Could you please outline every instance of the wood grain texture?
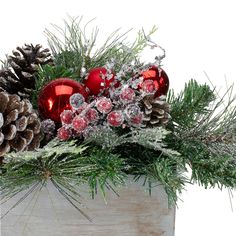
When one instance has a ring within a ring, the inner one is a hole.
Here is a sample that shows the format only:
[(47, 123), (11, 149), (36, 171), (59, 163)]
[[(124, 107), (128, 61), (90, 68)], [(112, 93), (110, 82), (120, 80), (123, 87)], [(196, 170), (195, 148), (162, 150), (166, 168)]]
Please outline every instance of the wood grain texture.
[[(94, 200), (89, 199), (86, 187), (81, 188), (82, 201), (88, 208), (83, 207), (82, 210), (92, 218), (92, 222), (90, 222), (76, 210), (63, 197), (50, 183), (37, 194), (31, 196), (20, 205), (13, 210), (2, 220), (1, 231), (1, 236), (94, 236), (174, 236), (175, 209), (168, 209), (167, 201), (167, 197), (162, 187), (159, 186), (153, 189), (151, 198), (145, 191), (145, 189), (142, 185), (143, 182), (133, 183), (130, 179), (125, 187), (123, 187), (118, 190), (120, 197), (116, 196), (113, 192), (108, 191), (106, 204), (99, 194)], [(2, 214), (13, 204), (13, 200), (2, 206)]]

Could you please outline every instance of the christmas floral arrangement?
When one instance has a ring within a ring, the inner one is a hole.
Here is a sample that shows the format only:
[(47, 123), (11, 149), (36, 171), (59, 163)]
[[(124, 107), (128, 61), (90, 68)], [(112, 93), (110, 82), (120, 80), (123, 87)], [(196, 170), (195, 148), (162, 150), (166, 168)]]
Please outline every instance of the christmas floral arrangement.
[[(50, 49), (44, 49), (39, 45), (28, 44), (15, 50), (2, 64), (0, 72), (0, 120), (1, 198), (2, 204), (19, 193), (24, 192), (24, 196), (11, 208), (13, 208), (34, 191), (39, 191), (49, 180), (73, 206), (80, 210), (80, 196), (78, 191), (80, 184), (87, 184), (93, 197), (97, 192), (101, 192), (105, 199), (107, 190), (117, 191), (116, 187), (125, 184), (127, 175), (132, 175), (136, 181), (142, 176), (145, 180), (144, 184), (150, 191), (157, 184), (162, 184), (171, 204), (175, 204), (186, 183), (197, 183), (206, 187), (225, 187), (236, 189), (236, 111), (232, 87), (228, 88), (223, 98), (219, 97), (217, 91), (206, 84), (200, 84), (194, 80), (190, 80), (179, 94), (169, 89), (169, 78), (160, 64), (165, 56), (165, 51), (151, 40), (151, 35), (156, 31), (155, 26), (147, 36), (143, 31), (139, 32), (136, 41), (132, 44), (125, 42), (126, 33), (120, 36), (118, 31), (113, 32), (102, 46), (96, 50), (98, 29), (94, 29), (88, 39), (85, 32), (87, 25), (81, 28), (81, 20), (71, 19), (63, 29), (55, 25), (56, 33), (46, 30)], [(140, 53), (147, 47), (162, 49), (163, 54), (154, 58), (153, 63), (146, 64), (140, 61)], [(189, 166), (192, 170), (190, 180), (184, 175)]]

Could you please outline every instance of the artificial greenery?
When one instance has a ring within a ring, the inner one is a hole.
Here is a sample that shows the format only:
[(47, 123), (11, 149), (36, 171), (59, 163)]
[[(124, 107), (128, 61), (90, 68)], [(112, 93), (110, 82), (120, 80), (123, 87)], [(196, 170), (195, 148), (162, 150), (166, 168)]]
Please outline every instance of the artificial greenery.
[(236, 134), (235, 130), (236, 118), (235, 95), (233, 98), (233, 87), (230, 87), (222, 98), (220, 98), (214, 88), (212, 89), (207, 85), (200, 85), (195, 81), (191, 80), (180, 94), (176, 96), (171, 91), (169, 97), (169, 101), (172, 106), (171, 117), (172, 115), (172, 125), (169, 126), (174, 132), (173, 136), (169, 137), (168, 146), (172, 146), (174, 150), (178, 151), (181, 155), (185, 163), (191, 167), (192, 171), (191, 181), (196, 182), (205, 187), (213, 187), (217, 185), (219, 188), (225, 187), (236, 188), (236, 149), (235, 140)]
[[(84, 215), (89, 218), (81, 209), (83, 205), (80, 200), (79, 189), (80, 184), (88, 184), (92, 198), (97, 192), (101, 192), (105, 200), (107, 190), (112, 190), (116, 193), (116, 186), (125, 184), (126, 176), (133, 175), (135, 181), (144, 175), (146, 186), (151, 191), (157, 184), (162, 184), (169, 198), (170, 204), (175, 204), (186, 183), (197, 183), (206, 187), (223, 187), (236, 188), (236, 113), (234, 91), (231, 86), (221, 99), (215, 89), (205, 84), (201, 85), (196, 80), (190, 80), (179, 94), (170, 91), (168, 95), (168, 101), (171, 107), (171, 119), (167, 127), (163, 127), (139, 129), (112, 130), (101, 129), (84, 142), (80, 141), (61, 142), (56, 139), (52, 140), (45, 146), (37, 150), (17, 153), (10, 153), (4, 157), (4, 163), (1, 167), (1, 187), (2, 201), (4, 202), (23, 190), (27, 190), (24, 198), (41, 185), (50, 180), (63, 196)], [(50, 47), (53, 55), (54, 65), (47, 65), (40, 68), (37, 76), (36, 87), (31, 99), (36, 107), (37, 95), (45, 83), (59, 77), (70, 77), (79, 81), (85, 77), (83, 70), (101, 66), (115, 61), (115, 68), (118, 72), (124, 65), (128, 66), (142, 65), (139, 61), (139, 54), (148, 44), (147, 38), (156, 30), (155, 26), (147, 36), (139, 31), (137, 39), (133, 44), (125, 43), (125, 34), (119, 35), (117, 30), (112, 34), (99, 49), (95, 50), (95, 44), (98, 34), (98, 29), (93, 30), (89, 39), (86, 32), (88, 24), (81, 28), (82, 18), (78, 19), (71, 18), (69, 22), (65, 20), (65, 29), (54, 25), (59, 35), (46, 30)], [(189, 166), (193, 170), (190, 179), (186, 178), (184, 174)]]
[(92, 30), (90, 37), (87, 36), (88, 25), (92, 22), (90, 21), (82, 27), (82, 17), (78, 19), (70, 17), (69, 21), (64, 21), (66, 27), (60, 27), (56, 25), (53, 25), (55, 33), (48, 29), (45, 32), (48, 37), (48, 42), (54, 57), (55, 64), (64, 66), (64, 67), (72, 70), (77, 76), (81, 78), (82, 68), (90, 69), (93, 68), (103, 66), (108, 62), (112, 60), (116, 60), (116, 64), (114, 68), (117, 72), (124, 64), (127, 64), (135, 60), (139, 60), (138, 56), (148, 43), (146, 38), (153, 34), (156, 30), (155, 26), (152, 28), (147, 36), (142, 33), (142, 31), (138, 32), (137, 39), (132, 43), (126, 42), (126, 36), (130, 30), (120, 34), (120, 29), (116, 30), (110, 34), (103, 44), (99, 48), (96, 44), (99, 31), (97, 27)]
[[(0, 186), (2, 200), (4, 202), (28, 188), (30, 193), (37, 186), (40, 184), (45, 184), (49, 179), (62, 195), (74, 206), (78, 209), (83, 206), (79, 199), (78, 186), (86, 183), (90, 188), (92, 198), (99, 189), (105, 200), (105, 188), (114, 189), (112, 186), (120, 185), (124, 183), (124, 179), (125, 173), (122, 171), (125, 165), (124, 160), (117, 155), (91, 146), (77, 145), (74, 141), (61, 143), (59, 140), (55, 139), (42, 148), (35, 151), (31, 151), (16, 153), (11, 153), (6, 156), (4, 160), (5, 163), (2, 168), (1, 188)], [(24, 197), (29, 196), (27, 191)], [(80, 203), (80, 207), (75, 205)]]

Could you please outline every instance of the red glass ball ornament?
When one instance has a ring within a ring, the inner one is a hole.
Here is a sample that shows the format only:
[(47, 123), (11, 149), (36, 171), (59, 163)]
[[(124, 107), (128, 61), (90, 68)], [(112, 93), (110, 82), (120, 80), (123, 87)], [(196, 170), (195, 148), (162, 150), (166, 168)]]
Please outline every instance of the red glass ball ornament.
[(90, 95), (94, 95), (97, 96), (100, 92), (101, 94), (102, 90), (107, 89), (110, 87), (111, 87), (111, 83), (115, 83), (114, 86), (116, 87), (118, 83), (119, 82), (115, 82), (115, 75), (113, 72), (110, 76), (110, 74), (107, 74), (107, 72), (106, 68), (102, 67), (98, 67), (91, 70), (89, 72), (87, 79), (83, 81), (85, 85), (90, 91)]
[[(144, 79), (144, 81), (147, 80), (152, 80), (154, 81), (153, 84), (155, 88), (156, 92), (155, 93), (155, 97), (158, 97), (162, 95), (166, 95), (168, 91), (169, 87), (169, 80), (167, 75), (163, 69), (161, 69), (161, 72), (155, 65), (148, 70), (143, 72), (142, 75)], [(142, 84), (140, 87), (142, 88)]]
[(45, 119), (50, 119), (56, 122), (60, 122), (60, 114), (65, 110), (70, 110), (71, 108), (70, 101), (69, 101), (71, 96), (75, 93), (79, 93), (84, 96), (85, 100), (88, 96), (88, 93), (83, 85), (78, 82), (71, 79), (65, 78), (60, 78), (55, 80), (54, 80), (45, 86), (41, 91), (39, 95), (38, 102), (39, 111), (41, 116)]

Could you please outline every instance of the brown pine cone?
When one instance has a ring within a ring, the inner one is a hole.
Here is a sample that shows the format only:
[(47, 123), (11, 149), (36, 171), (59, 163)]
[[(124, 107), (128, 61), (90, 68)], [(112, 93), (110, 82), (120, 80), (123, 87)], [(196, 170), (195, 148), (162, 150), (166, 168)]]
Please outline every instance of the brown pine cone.
[(31, 103), (25, 99), (21, 100), (21, 99), (17, 94), (12, 95), (5, 92), (0, 92), (0, 157), (11, 151), (16, 151), (33, 150), (39, 147), (41, 138), (41, 131), (40, 133), (41, 124), (37, 114), (33, 111)]
[(38, 44), (36, 46), (25, 44), (25, 47), (17, 47), (15, 52), (14, 50), (13, 55), (8, 57), (7, 63), (10, 67), (0, 70), (0, 87), (9, 93), (13, 94), (17, 94), (23, 98), (29, 98), (31, 92), (35, 87), (35, 74), (38, 70), (38, 65), (52, 64), (52, 60), (51, 55), (48, 49), (42, 49), (42, 46)]
[(148, 127), (161, 126), (165, 126), (168, 122), (170, 118), (169, 111), (170, 113), (170, 108), (168, 103), (166, 101), (166, 96), (156, 97), (156, 98), (152, 95), (146, 95), (140, 103), (141, 109), (143, 111), (144, 115), (143, 122), (144, 126)]

